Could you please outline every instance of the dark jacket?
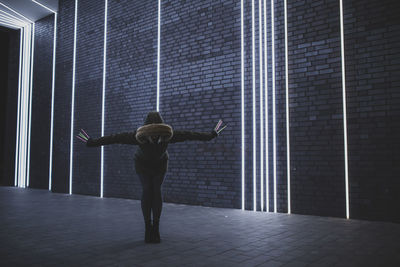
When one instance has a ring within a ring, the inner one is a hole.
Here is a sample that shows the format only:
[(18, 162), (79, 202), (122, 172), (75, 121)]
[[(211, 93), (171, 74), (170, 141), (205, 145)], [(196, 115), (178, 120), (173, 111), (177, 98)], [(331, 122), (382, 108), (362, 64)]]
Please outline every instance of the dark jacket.
[[(148, 142), (141, 145), (136, 139), (136, 130), (133, 132), (127, 132), (101, 137), (97, 139), (90, 139), (87, 143), (87, 147), (93, 147), (111, 144), (123, 144), (138, 145), (135, 155), (135, 169), (138, 174), (149, 175), (165, 175), (168, 167), (168, 162), (169, 156), (167, 150), (168, 144), (171, 143), (183, 142), (189, 140), (209, 141), (218, 136), (217, 133), (213, 131), (209, 133), (202, 133), (198, 132), (174, 130), (172, 138), (168, 142), (152, 143)], [(163, 123), (163, 120), (159, 112), (149, 112), (145, 120), (145, 125), (153, 123)]]

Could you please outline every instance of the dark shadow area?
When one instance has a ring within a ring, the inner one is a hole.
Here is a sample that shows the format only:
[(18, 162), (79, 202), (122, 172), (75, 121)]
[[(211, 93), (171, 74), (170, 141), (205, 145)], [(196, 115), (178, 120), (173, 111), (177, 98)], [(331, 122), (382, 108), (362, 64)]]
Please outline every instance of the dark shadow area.
[(19, 46), (19, 31), (6, 28), (0, 26), (0, 47), (1, 45), (0, 54), (0, 130), (0, 185), (14, 185), (15, 144), (17, 109), (18, 87)]
[(0, 151), (3, 153), (0, 153), (0, 184), (3, 184), (4, 178), (4, 143), (5, 127), (7, 111), (6, 109), (8, 85), (8, 65), (9, 43), (9, 32), (7, 29), (0, 27), (0, 41), (1, 39), (0, 46), (0, 130)]

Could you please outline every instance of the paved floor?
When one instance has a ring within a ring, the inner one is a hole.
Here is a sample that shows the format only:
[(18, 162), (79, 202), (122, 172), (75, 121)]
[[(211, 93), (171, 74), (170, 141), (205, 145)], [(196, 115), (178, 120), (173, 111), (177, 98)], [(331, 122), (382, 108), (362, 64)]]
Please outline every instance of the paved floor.
[(51, 193), (45, 190), (0, 187), (0, 266), (155, 266), (400, 266), (400, 224), (385, 223), (312, 216), (278, 214), (171, 204), (164, 204), (161, 226), (162, 244), (144, 244), (143, 224), (139, 201), (135, 200), (105, 198)]

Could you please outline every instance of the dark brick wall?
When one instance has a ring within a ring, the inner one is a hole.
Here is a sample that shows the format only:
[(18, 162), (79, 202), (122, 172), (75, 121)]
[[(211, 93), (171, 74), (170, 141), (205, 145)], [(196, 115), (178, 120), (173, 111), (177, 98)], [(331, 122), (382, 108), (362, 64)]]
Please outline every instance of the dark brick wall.
[[(209, 142), (190, 142), (171, 145), (169, 170), (163, 188), (165, 201), (200, 205), (241, 208), (241, 138), (240, 1), (162, 1), (160, 97), (160, 110), (166, 122), (178, 129), (210, 131), (220, 117), (230, 125), (220, 138)], [(291, 165), (291, 201), (293, 213), (345, 217), (344, 155), (341, 71), (339, 1), (327, 0), (312, 1), (298, 0), (288, 2), (288, 21)], [(399, 159), (398, 146), (395, 136), (400, 126), (396, 117), (399, 112), (398, 78), (399, 54), (395, 47), (399, 37), (393, 9), (388, 1), (383, 3), (370, 0), (365, 5), (352, 1), (345, 1), (345, 29), (349, 148), (350, 217), (398, 221), (398, 216), (391, 211), (397, 210), (399, 184), (395, 177), (395, 161)], [(105, 119), (105, 134), (133, 130), (142, 124), (147, 111), (156, 109), (157, 48), (157, 1), (109, 1)], [(79, 1), (78, 13), (77, 66), (75, 105), (75, 133), (82, 127), (95, 137), (101, 134), (101, 112), (104, 5), (94, 1)], [(53, 191), (68, 192), (69, 170), (74, 1), (61, 1), (58, 28), (53, 171)], [(287, 212), (286, 124), (284, 30), (283, 1), (275, 1), (275, 23), (277, 170), (277, 212)], [(104, 196), (140, 199), (141, 187), (133, 165), (134, 147), (116, 145), (105, 147), (104, 174)], [(251, 1), (245, 1), (245, 101), (246, 209), (253, 209), (253, 163), (252, 36)], [(74, 141), (74, 154), (73, 193), (99, 195), (100, 181), (100, 149), (86, 149), (79, 141)], [(260, 90), (258, 1), (255, 1), (255, 38), (257, 191), (257, 209), (260, 210)], [(271, 27), (271, 7), (267, 2), (268, 65), (269, 159), (270, 210), (273, 211)]]
[(312, 214), (345, 217), (344, 141), (343, 136), (343, 116), (341, 75), (340, 32), (339, 7), (339, 1), (292, 1), (288, 6), (288, 29), (290, 112), (291, 162), (292, 186), (291, 190), (293, 213)]
[(8, 49), (8, 54), (7, 65), (8, 63), (7, 88), (3, 88), (7, 91), (7, 97), (5, 111), (5, 118), (4, 125), (2, 125), (3, 137), (2, 141), (4, 145), (1, 153), (3, 153), (3, 160), (1, 185), (5, 185), (9, 186), (14, 185), (15, 171), (15, 154), (16, 132), (17, 107), (18, 99), (18, 82), (19, 60), (20, 34), (20, 30), (5, 30), (7, 33), (9, 38)]
[[(101, 117), (103, 59), (104, 13), (104, 6), (97, 1), (78, 1), (78, 18), (77, 23), (78, 27), (76, 45), (76, 77), (75, 98), (74, 121), (74, 133), (78, 133), (79, 129), (83, 128), (91, 134), (98, 135), (101, 133)], [(88, 149), (83, 145), (81, 141), (74, 137), (72, 190), (73, 193), (95, 195), (100, 196), (100, 149)]]
[(48, 175), (49, 165), (50, 134), (51, 112), (52, 73), (53, 65), (53, 49), (54, 15), (52, 15), (35, 22), (35, 41), (32, 96), (31, 134), (30, 159), (30, 187), (37, 188), (48, 189), (49, 179)]
[(52, 189), (54, 192), (69, 193), (69, 173), (70, 151), (70, 138), (72, 82), (73, 36), (74, 38), (74, 13), (75, 1), (70, 0), (60, 2), (57, 26), (56, 66), (54, 101), (54, 121), (53, 144)]
[(169, 171), (164, 186), (164, 200), (174, 202), (201, 205), (239, 208), (241, 204), (240, 147), (240, 43), (240, 2), (234, 1), (162, 1), (162, 15), (161, 55), (160, 110), (167, 122), (177, 129), (181, 129), (208, 132), (212, 130), (219, 118), (223, 119), (229, 126), (222, 136), (209, 142), (189, 142), (170, 145), (169, 149), (170, 155)]
[[(109, 1), (107, 62), (107, 68), (105, 114), (105, 135), (119, 132), (132, 131), (142, 125), (145, 114), (150, 111), (156, 109), (157, 31), (157, 12), (158, 6), (157, 1)], [(104, 196), (141, 199), (141, 187), (140, 182), (135, 172), (133, 158), (136, 147), (131, 146), (116, 145), (105, 147), (104, 152)]]
[(400, 221), (400, 215), (398, 211), (400, 207), (400, 183), (399, 179), (400, 145), (399, 139), (400, 125), (400, 96), (399, 92), (400, 84), (400, 25), (397, 20), (400, 9), (397, 1), (344, 1), (345, 18), (344, 22), (345, 33), (346, 66), (348, 101), (348, 122), (349, 164), (350, 198), (350, 211), (353, 218)]

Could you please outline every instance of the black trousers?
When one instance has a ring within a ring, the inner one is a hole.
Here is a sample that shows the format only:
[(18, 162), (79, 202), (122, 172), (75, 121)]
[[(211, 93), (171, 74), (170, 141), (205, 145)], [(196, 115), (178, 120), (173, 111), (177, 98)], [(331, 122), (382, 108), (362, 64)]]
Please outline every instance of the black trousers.
[(151, 220), (151, 213), (153, 213), (153, 221), (159, 221), (160, 219), (162, 208), (162, 200), (161, 187), (164, 180), (165, 174), (150, 175), (150, 174), (144, 175), (146, 174), (138, 174), (142, 185), (142, 193), (141, 206), (143, 214), (144, 220), (147, 222)]

